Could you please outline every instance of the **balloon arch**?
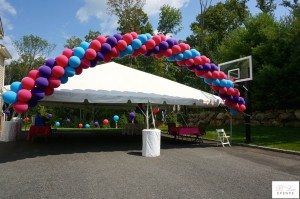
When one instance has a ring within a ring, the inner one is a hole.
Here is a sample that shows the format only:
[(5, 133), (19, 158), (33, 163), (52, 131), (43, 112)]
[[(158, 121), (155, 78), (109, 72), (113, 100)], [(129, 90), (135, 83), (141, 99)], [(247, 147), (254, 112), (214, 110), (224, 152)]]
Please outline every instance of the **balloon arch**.
[(96, 66), (98, 62), (110, 62), (112, 58), (121, 58), (128, 55), (134, 57), (139, 55), (152, 56), (159, 58), (165, 57), (169, 61), (175, 61), (179, 67), (185, 67), (192, 72), (198, 77), (203, 78), (206, 83), (225, 101), (225, 105), (229, 107), (231, 113), (243, 112), (246, 110), (245, 101), (240, 95), (239, 89), (234, 88), (233, 82), (229, 80), (224, 72), (218, 70), (218, 68), (215, 64), (211, 63), (209, 58), (200, 54), (197, 50), (191, 49), (189, 45), (185, 43), (180, 43), (176, 40), (171, 38), (167, 39), (165, 35), (161, 34), (157, 35), (152, 35), (148, 33), (139, 35), (135, 32), (123, 34), (116, 34), (109, 37), (99, 36), (90, 42), (83, 42), (77, 47), (73, 49), (66, 49), (58, 56), (55, 59), (51, 58), (46, 60), (44, 65), (40, 66), (37, 70), (33, 70), (29, 71), (28, 76), (23, 78), (21, 81), (13, 82), (10, 86), (11, 90), (4, 93), (3, 98), (4, 102), (12, 105), (14, 110), (20, 114), (28, 110), (29, 107), (33, 107), (37, 105), (39, 100), (54, 93), (54, 89), (68, 82), (68, 78), (81, 74), (83, 70)]

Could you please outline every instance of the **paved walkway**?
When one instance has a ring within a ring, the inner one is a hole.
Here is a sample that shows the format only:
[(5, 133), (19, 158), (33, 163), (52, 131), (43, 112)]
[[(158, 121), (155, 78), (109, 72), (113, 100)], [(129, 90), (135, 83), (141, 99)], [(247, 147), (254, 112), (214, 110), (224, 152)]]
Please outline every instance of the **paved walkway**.
[(271, 198), (272, 181), (288, 181), (300, 179), (300, 156), (240, 146), (226, 147), (216, 147), (215, 143), (207, 141), (201, 144), (175, 140), (162, 135), (161, 156), (154, 158), (148, 158), (141, 156), (142, 136), (124, 136), (115, 134), (77, 133), (59, 133), (48, 141), (40, 140), (33, 142), (27, 142), (23, 139), (9, 143), (0, 142), (0, 198), (106, 198), (122, 198), (135, 199), (150, 198), (219, 199), (239, 199), (256, 198), (260, 199)]

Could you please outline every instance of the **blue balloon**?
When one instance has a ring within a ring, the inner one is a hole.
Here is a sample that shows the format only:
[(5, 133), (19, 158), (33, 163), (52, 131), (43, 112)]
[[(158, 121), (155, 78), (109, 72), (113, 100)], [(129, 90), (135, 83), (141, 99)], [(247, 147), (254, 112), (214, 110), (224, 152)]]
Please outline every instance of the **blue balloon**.
[(142, 44), (141, 40), (137, 39), (135, 39), (133, 40), (131, 46), (132, 44), (133, 49), (139, 49), (142, 45)]
[(85, 53), (85, 52), (84, 48), (80, 47), (76, 47), (74, 50), (74, 54), (73, 52), (74, 56), (76, 56), (81, 59), (82, 58), (84, 57)]
[(219, 86), (220, 84), (220, 80), (218, 79), (216, 79), (212, 81), (212, 85), (215, 86)]
[(116, 114), (113, 118), (114, 121), (117, 122), (118, 122), (119, 118), (118, 114), (117, 116)]
[(149, 33), (144, 34), (146, 35), (147, 39), (148, 40), (152, 38), (152, 35)]
[(192, 49), (190, 50), (192, 54), (192, 58), (194, 58), (198, 56), (201, 56), (201, 53), (195, 49)]
[(85, 124), (85, 128), (90, 128), (90, 125), (89, 124)]
[(74, 67), (72, 68), (76, 68), (80, 65), (81, 61), (79, 58), (80, 57), (75, 56), (71, 56), (69, 59), (69, 66)]
[(17, 93), (16, 93), (13, 91), (8, 91), (4, 93), (3, 93), (2, 97), (5, 103), (12, 104), (16, 102), (17, 100)]
[(184, 56), (184, 54), (180, 53), (176, 55), (175, 59), (178, 61), (179, 61), (183, 60)]
[(17, 81), (15, 82), (13, 82), (10, 86), (10, 90), (16, 92), (14, 93), (18, 93), (18, 91), (22, 89), (22, 87), (21, 82)]
[(188, 59), (192, 57), (192, 52), (189, 50), (185, 50), (187, 51), (184, 51), (183, 55), (184, 59)]
[(204, 82), (208, 84), (213, 82), (215, 80), (211, 78), (204, 78)]
[(173, 55), (169, 57), (166, 59), (169, 61), (174, 61), (175, 59), (175, 55)]
[(142, 44), (146, 43), (147, 39), (148, 40), (146, 35), (144, 34), (140, 34), (138, 37), (138, 38), (141, 42)]
[(86, 50), (90, 47), (90, 43), (89, 43), (85, 41), (84, 41), (80, 43), (80, 47), (84, 49), (85, 50)]
[(222, 87), (226, 87), (227, 83), (228, 82), (224, 79), (223, 78), (220, 82), (220, 86)]
[(60, 126), (60, 122), (57, 121), (55, 124), (58, 128)]
[(126, 55), (126, 49), (122, 51), (120, 51), (119, 57), (122, 58)]
[(126, 54), (130, 54), (129, 55), (133, 54), (133, 49), (131, 45), (128, 45), (125, 50)]
[(64, 76), (71, 77), (73, 77), (75, 74), (75, 69), (72, 67), (68, 66), (65, 68), (65, 72)]
[(63, 75), (60, 79), (62, 84), (64, 84), (68, 82), (68, 77), (65, 75)]

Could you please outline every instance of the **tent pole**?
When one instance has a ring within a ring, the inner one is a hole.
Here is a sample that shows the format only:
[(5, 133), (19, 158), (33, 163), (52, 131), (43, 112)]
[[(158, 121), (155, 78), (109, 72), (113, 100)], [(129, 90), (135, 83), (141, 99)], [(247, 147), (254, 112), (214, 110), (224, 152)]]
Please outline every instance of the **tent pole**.
[(148, 114), (149, 110), (148, 111), (149, 106), (149, 103), (147, 103), (146, 116), (146, 121), (147, 129), (149, 129), (149, 118)]
[(152, 121), (154, 128), (156, 128), (155, 125), (155, 119), (153, 113), (152, 104), (150, 102), (150, 107), (152, 119)]

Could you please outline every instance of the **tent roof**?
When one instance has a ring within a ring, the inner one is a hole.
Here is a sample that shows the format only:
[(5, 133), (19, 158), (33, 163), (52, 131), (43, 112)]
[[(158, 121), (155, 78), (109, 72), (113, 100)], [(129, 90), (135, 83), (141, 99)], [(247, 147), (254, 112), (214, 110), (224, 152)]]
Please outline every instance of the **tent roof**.
[(40, 102), (54, 102), (81, 103), (86, 102), (93, 103), (108, 104), (145, 103), (149, 102), (155, 104), (184, 105), (189, 105), (205, 107), (217, 107), (224, 101), (219, 97), (200, 90), (195, 89), (179, 83), (157, 76), (141, 71), (113, 62), (108, 63), (99, 65), (93, 68), (85, 69), (82, 74), (69, 78), (68, 82), (55, 89), (55, 91), (51, 96), (47, 96)]

